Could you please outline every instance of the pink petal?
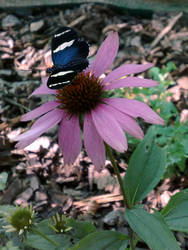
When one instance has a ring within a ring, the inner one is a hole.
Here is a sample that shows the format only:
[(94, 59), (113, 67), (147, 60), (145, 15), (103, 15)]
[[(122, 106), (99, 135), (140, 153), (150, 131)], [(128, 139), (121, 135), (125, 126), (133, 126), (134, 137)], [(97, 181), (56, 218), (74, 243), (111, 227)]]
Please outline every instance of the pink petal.
[(152, 87), (157, 85), (158, 83), (158, 82), (153, 80), (141, 78), (133, 77), (128, 77), (126, 78), (120, 79), (111, 83), (112, 84), (106, 85), (105, 84), (104, 89), (107, 90), (115, 89), (125, 87)]
[(93, 122), (92, 118), (90, 114), (85, 114), (84, 123), (84, 144), (88, 155), (91, 159), (98, 172), (102, 170), (104, 168), (105, 164), (105, 158), (106, 160), (105, 153), (105, 149), (103, 141), (99, 135), (93, 123)]
[(124, 98), (108, 98), (104, 99), (104, 102), (110, 105), (124, 113), (129, 115), (130, 116), (135, 118), (139, 117), (143, 118), (146, 122), (154, 124), (159, 124), (164, 125), (164, 120), (154, 111), (146, 104), (141, 102), (137, 100), (133, 100)]
[(79, 124), (79, 121), (78, 117), (74, 116), (70, 118), (65, 114), (63, 119), (60, 124), (58, 136), (59, 145), (62, 151), (64, 159), (64, 163), (67, 164), (71, 164), (74, 162), (81, 150), (82, 145), (81, 132)]
[(124, 130), (129, 134), (139, 139), (143, 139), (144, 135), (144, 134), (141, 128), (138, 124), (133, 118), (126, 114), (121, 112), (117, 109), (115, 109), (112, 105), (111, 107), (116, 110), (114, 110), (114, 116), (120, 124), (123, 130)]
[(28, 121), (36, 118), (44, 114), (58, 106), (59, 104), (61, 104), (56, 101), (54, 100), (43, 104), (39, 107), (31, 111), (26, 114), (23, 115), (20, 120), (23, 121)]
[(99, 134), (107, 144), (108, 144), (113, 148), (119, 151), (119, 152), (123, 152), (128, 148), (126, 138), (122, 129), (119, 123), (114, 117), (114, 112), (115, 110), (111, 107), (107, 105), (103, 104), (99, 106), (94, 110), (91, 113), (94, 124)]
[(15, 146), (17, 149), (22, 149), (33, 143), (37, 138), (37, 137), (33, 138), (32, 138), (19, 141)]
[(33, 96), (34, 95), (49, 94), (57, 94), (57, 91), (55, 90), (53, 90), (47, 87), (47, 80), (48, 78), (46, 77), (44, 78), (42, 78), (42, 80), (43, 84), (32, 93), (29, 97)]
[(40, 135), (56, 125), (56, 124), (60, 122), (62, 118), (62, 111), (58, 109), (57, 109), (49, 112), (38, 119), (30, 129), (26, 132), (20, 135), (13, 139), (17, 141), (28, 139), (26, 140), (39, 137)]
[(106, 39), (104, 41), (100, 47), (94, 60), (91, 70), (94, 74), (97, 78), (98, 77), (106, 71), (112, 63), (118, 51), (119, 43), (118, 33), (116, 32), (110, 32), (110, 33)]
[(131, 74), (136, 74), (144, 71), (154, 66), (153, 65), (152, 63), (151, 63), (147, 63), (149, 64), (125, 64), (117, 68), (111, 72), (107, 75), (103, 82), (105, 83), (120, 79), (122, 77)]

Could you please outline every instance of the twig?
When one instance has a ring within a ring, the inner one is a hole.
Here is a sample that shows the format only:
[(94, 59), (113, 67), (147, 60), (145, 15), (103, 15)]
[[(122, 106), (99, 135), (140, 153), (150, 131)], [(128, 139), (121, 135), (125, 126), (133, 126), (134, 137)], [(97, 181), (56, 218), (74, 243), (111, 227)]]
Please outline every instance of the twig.
[(88, 17), (85, 15), (83, 15), (79, 17), (73, 21), (67, 26), (71, 27), (74, 27), (75, 26), (86, 19)]
[(12, 104), (19, 107), (20, 108), (25, 109), (28, 113), (30, 110), (30, 109), (22, 105), (7, 97), (4, 97), (4, 100), (10, 103), (11, 104)]
[(180, 13), (170, 20), (169, 24), (163, 29), (151, 44), (151, 48), (154, 48), (163, 37), (170, 31), (175, 24), (180, 18), (183, 14), (181, 11)]
[(126, 23), (121, 23), (117, 24), (111, 24), (106, 26), (102, 31), (103, 34), (105, 34), (109, 31), (114, 30), (112, 31), (117, 31), (118, 33), (119, 30), (124, 28), (128, 26), (128, 24)]
[(123, 196), (119, 194), (115, 194), (111, 193), (113, 194), (108, 194), (100, 195), (92, 197), (87, 198), (81, 201), (75, 201), (73, 204), (77, 207), (83, 207), (88, 205), (90, 201), (97, 201), (98, 204), (103, 204), (111, 202), (119, 201), (123, 200)]

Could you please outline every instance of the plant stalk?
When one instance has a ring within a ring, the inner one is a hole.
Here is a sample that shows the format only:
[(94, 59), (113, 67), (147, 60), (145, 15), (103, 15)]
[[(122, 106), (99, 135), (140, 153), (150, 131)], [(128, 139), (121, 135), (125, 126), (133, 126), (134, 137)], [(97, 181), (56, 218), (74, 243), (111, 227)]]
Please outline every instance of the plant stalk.
[[(120, 186), (121, 192), (122, 193), (125, 206), (125, 208), (131, 209), (130, 208), (130, 207), (126, 196), (124, 187), (123, 182), (123, 181), (120, 174), (119, 169), (115, 161), (114, 157), (112, 153), (112, 151), (109, 145), (105, 143), (106, 150), (111, 162), (114, 169), (114, 171), (118, 179), (118, 181)], [(131, 228), (130, 241), (130, 250), (134, 250), (136, 246), (138, 240), (136, 238), (135, 240), (135, 235), (133, 230)]]
[(109, 145), (105, 143), (106, 150), (111, 162), (114, 169), (114, 171), (118, 179), (119, 185), (120, 185), (121, 193), (122, 193), (125, 206), (125, 208), (130, 208), (125, 192), (123, 183), (118, 167), (115, 161), (114, 157), (112, 153), (112, 151)]
[(39, 235), (48, 241), (52, 244), (57, 247), (60, 246), (58, 245), (60, 244), (55, 241), (51, 239), (47, 236), (38, 230), (34, 228), (32, 228), (32, 231)]

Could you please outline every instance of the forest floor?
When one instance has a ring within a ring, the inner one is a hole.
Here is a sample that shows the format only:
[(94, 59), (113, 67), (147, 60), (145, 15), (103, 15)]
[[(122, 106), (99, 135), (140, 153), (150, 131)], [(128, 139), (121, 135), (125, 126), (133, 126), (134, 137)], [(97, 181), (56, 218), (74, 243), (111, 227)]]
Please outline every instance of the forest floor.
[[(181, 13), (137, 12), (123, 11), (103, 5), (88, 4), (65, 9), (60, 7), (0, 10), (0, 126), (0, 172), (6, 171), (8, 175), (7, 188), (0, 193), (0, 204), (26, 205), (31, 203), (40, 218), (45, 218), (53, 215), (57, 212), (66, 213), (78, 219), (94, 221), (98, 228), (114, 228), (126, 233), (128, 229), (123, 213), (122, 198), (114, 174), (113, 169), (108, 160), (104, 169), (101, 173), (96, 172), (92, 163), (83, 150), (71, 168), (64, 166), (62, 154), (57, 143), (57, 127), (51, 130), (37, 139), (34, 143), (23, 150), (15, 150), (15, 142), (10, 139), (19, 134), (31, 126), (31, 122), (26, 123), (20, 122), (21, 115), (45, 102), (49, 98), (45, 96), (28, 98), (31, 93), (41, 84), (41, 77), (46, 75), (46, 69), (49, 65), (50, 59), (50, 44), (52, 35), (58, 27), (69, 26), (73, 28), (91, 44), (90, 57), (94, 56), (97, 50), (109, 31), (113, 30), (118, 31), (120, 39), (120, 46), (118, 55), (111, 69), (125, 63), (138, 63), (151, 62), (161, 68), (170, 61), (176, 65), (177, 69), (168, 75), (169, 79), (173, 79), (174, 85), (169, 90), (172, 94), (169, 101), (173, 102), (180, 113), (181, 121), (185, 121), (188, 116), (188, 25), (188, 16)], [(159, 210), (165, 206), (171, 196), (181, 189), (188, 187), (188, 178), (182, 175), (171, 178), (167, 178), (158, 185), (156, 189), (152, 191), (144, 201), (144, 205), (147, 210), (155, 209)], [(134, 149), (130, 146), (127, 155), (119, 154), (117, 160), (122, 176), (126, 169), (130, 155)], [(184, 233), (176, 233), (177, 240), (181, 243), (183, 249), (188, 249), (188, 242)]]

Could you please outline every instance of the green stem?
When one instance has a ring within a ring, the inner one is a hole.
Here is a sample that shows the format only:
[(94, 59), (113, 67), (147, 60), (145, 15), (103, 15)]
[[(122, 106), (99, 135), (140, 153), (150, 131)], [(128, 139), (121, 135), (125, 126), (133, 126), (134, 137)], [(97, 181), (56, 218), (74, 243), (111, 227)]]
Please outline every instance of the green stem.
[(32, 228), (32, 231), (39, 235), (48, 241), (52, 244), (57, 247), (60, 246), (58, 245), (60, 244), (55, 241), (51, 239), (47, 236), (38, 230), (34, 228)]
[(113, 156), (112, 151), (108, 144), (105, 143), (106, 150), (111, 162), (114, 169), (114, 171), (118, 179), (119, 184), (120, 186), (121, 192), (123, 196), (125, 207), (130, 208), (129, 203), (128, 205), (128, 200), (127, 200), (125, 192), (123, 183), (118, 167)]
[(138, 240), (137, 234), (136, 236), (135, 233), (130, 227), (131, 232), (130, 233), (130, 250), (134, 250), (137, 244)]
[[(130, 209), (130, 207), (126, 196), (124, 187), (122, 179), (120, 174), (119, 169), (115, 161), (114, 157), (112, 153), (112, 151), (109, 145), (105, 143), (106, 150), (111, 162), (114, 169), (114, 171), (118, 179), (119, 184), (120, 186), (121, 192), (123, 196), (125, 207), (126, 208)], [(135, 239), (135, 234), (133, 230), (131, 228), (130, 239), (130, 249), (133, 250), (135, 249), (138, 239), (136, 237)]]

